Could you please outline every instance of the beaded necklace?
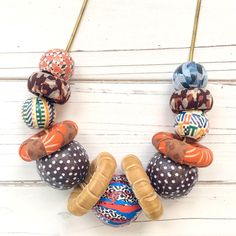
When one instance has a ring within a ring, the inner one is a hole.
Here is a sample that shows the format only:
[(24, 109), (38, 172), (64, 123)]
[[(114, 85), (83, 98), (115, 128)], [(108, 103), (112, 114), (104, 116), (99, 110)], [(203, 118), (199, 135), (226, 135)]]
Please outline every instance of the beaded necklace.
[(213, 154), (210, 149), (195, 142), (200, 140), (207, 134), (209, 121), (205, 113), (212, 109), (213, 99), (209, 90), (205, 89), (207, 82), (207, 72), (203, 66), (193, 61), (198, 22), (201, 4), (201, 0), (197, 0), (197, 4), (191, 44), (188, 62), (179, 66), (174, 73), (172, 81), (175, 89), (170, 99), (170, 108), (176, 115), (174, 126), (175, 133), (159, 132), (153, 136), (152, 143), (158, 151), (150, 161), (146, 170), (136, 155), (128, 155), (123, 159), (121, 164), (124, 174), (115, 176), (116, 160), (110, 153), (105, 152), (101, 153), (90, 163), (86, 151), (81, 144), (74, 140), (78, 130), (76, 123), (70, 120), (54, 123), (56, 113), (54, 104), (65, 104), (70, 97), (71, 92), (69, 82), (73, 72), (74, 64), (72, 57), (68, 53), (72, 44), (87, 4), (88, 0), (84, 0), (82, 7), (66, 49), (51, 49), (41, 57), (39, 65), (40, 71), (32, 74), (28, 80), (28, 90), (36, 96), (25, 101), (22, 108), (23, 119), (27, 126), (34, 128), (43, 128), (43, 130), (24, 141), (19, 148), (19, 154), (24, 161), (36, 161), (38, 172), (42, 180), (52, 187), (63, 190), (75, 187), (68, 200), (68, 209), (73, 215), (81, 216), (93, 209), (97, 217), (105, 223), (112, 226), (126, 225), (135, 220), (142, 210), (149, 219), (154, 220), (159, 218), (163, 211), (160, 197), (174, 199), (188, 194), (197, 181), (198, 175), (198, 167), (205, 167), (211, 164), (213, 158)]

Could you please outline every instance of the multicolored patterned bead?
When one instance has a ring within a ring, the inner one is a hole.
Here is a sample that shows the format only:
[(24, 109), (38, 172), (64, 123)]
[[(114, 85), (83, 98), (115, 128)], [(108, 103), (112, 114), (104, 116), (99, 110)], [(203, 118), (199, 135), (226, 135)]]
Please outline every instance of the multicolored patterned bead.
[(187, 142), (191, 142), (198, 141), (208, 133), (209, 129), (209, 124), (208, 119), (204, 113), (200, 111), (182, 111), (181, 113), (176, 116), (175, 121), (174, 127), (175, 131), (180, 137), (185, 138)]
[(73, 141), (68, 144), (62, 147), (62, 148), (48, 156), (42, 158), (36, 161), (37, 167), (38, 172), (42, 180), (43, 180), (49, 185), (54, 188), (57, 188), (62, 190), (69, 189), (78, 184), (83, 182), (88, 172), (89, 166), (89, 162), (88, 157), (84, 148), (77, 141)]
[(69, 54), (69, 53), (62, 49), (53, 49), (43, 54), (43, 55), (40, 60), (39, 66), (42, 71), (45, 71), (50, 73), (56, 78), (61, 78), (67, 81), (72, 75), (74, 67), (74, 63), (72, 58)]
[(172, 199), (181, 197), (188, 194), (191, 190), (197, 181), (198, 177), (198, 169), (195, 167), (191, 167), (187, 165), (180, 164), (173, 161), (159, 152), (157, 152), (151, 160), (147, 168), (147, 174), (151, 181), (152, 185), (155, 190), (160, 196), (164, 198), (168, 198)]
[(212, 151), (208, 148), (198, 143), (195, 143), (191, 144), (184, 141), (178, 135), (166, 132), (158, 132), (153, 136), (152, 141), (153, 144), (158, 151), (172, 160), (178, 163), (197, 167), (204, 167), (208, 166), (212, 163), (213, 159), (213, 155)]
[(184, 89), (177, 91), (174, 92), (171, 97), (169, 102), (171, 110), (175, 113), (178, 113), (185, 110), (201, 110), (206, 112), (210, 110), (212, 110), (211, 109), (213, 105), (213, 98), (209, 90), (205, 89), (193, 88), (189, 88), (191, 89)]
[(187, 62), (179, 66), (175, 71), (172, 79), (174, 87), (176, 90), (180, 90), (186, 88), (204, 88), (206, 85), (208, 80), (207, 73), (204, 67), (201, 65), (197, 63), (190, 61), (192, 62)]
[(95, 213), (98, 218), (104, 223), (111, 226), (119, 226), (126, 225), (135, 220), (140, 212), (141, 208), (138, 203), (138, 201), (133, 192), (131, 187), (128, 182), (128, 181), (124, 175), (118, 175), (113, 177), (106, 191), (103, 195), (99, 201), (94, 207)]
[(33, 97), (35, 98), (30, 98), (25, 101), (22, 108), (22, 116), (25, 123), (28, 127), (33, 128), (47, 128), (54, 122), (56, 114), (55, 109), (53, 104), (45, 99), (40, 97)]
[(68, 100), (71, 94), (70, 85), (65, 81), (61, 79), (57, 79), (53, 76), (50, 74), (46, 72), (35, 72), (29, 77), (28, 82), (28, 88), (31, 93), (42, 96), (46, 98), (52, 102), (59, 104), (65, 104)]
[(56, 123), (52, 125), (47, 129), (42, 130), (25, 140), (21, 145), (19, 149), (19, 154), (23, 160), (28, 161), (38, 160), (39, 159), (55, 152), (59, 149), (68, 144), (74, 139), (78, 132), (78, 128), (76, 123), (72, 121), (68, 120), (66, 120), (59, 123)]

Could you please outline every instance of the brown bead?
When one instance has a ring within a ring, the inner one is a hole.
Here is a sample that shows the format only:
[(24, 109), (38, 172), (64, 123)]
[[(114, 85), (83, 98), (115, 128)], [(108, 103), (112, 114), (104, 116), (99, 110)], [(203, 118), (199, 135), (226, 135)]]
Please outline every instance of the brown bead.
[(29, 77), (28, 82), (28, 90), (33, 94), (45, 97), (52, 102), (59, 104), (65, 104), (68, 100), (71, 94), (70, 88), (69, 84), (65, 81), (61, 79), (57, 79), (52, 75), (50, 73), (44, 72), (35, 72)]

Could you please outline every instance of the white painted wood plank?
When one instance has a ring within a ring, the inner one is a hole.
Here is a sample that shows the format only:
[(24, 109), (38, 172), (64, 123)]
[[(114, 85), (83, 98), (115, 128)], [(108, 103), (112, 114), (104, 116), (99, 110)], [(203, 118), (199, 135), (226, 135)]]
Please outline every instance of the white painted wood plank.
[(69, 191), (65, 191), (54, 190), (45, 186), (31, 187), (33, 186), (1, 186), (0, 205), (0, 218), (1, 222), (0, 235), (10, 234), (15, 235), (63, 235), (72, 236), (80, 234), (87, 235), (138, 235), (170, 235), (197, 235), (215, 235), (235, 235), (236, 231), (234, 226), (236, 221), (235, 213), (236, 209), (235, 196), (236, 198), (236, 185), (197, 185), (188, 196), (177, 200), (163, 200), (164, 209), (165, 209), (163, 216), (157, 221), (149, 222), (143, 215), (138, 218), (138, 222), (134, 223), (127, 227), (115, 229), (104, 225), (97, 219), (92, 212), (82, 217), (76, 217), (69, 214), (66, 209), (66, 204)]
[[(103, 2), (91, 0), (88, 5), (78, 36), (75, 41), (75, 48), (94, 49), (145, 48), (147, 45), (152, 46), (167, 46), (189, 45), (193, 19), (193, 14), (195, 10), (195, 1), (181, 0), (181, 4), (173, 0), (169, 3), (165, 1), (144, 0), (124, 0), (120, 1), (112, 0), (103, 0)], [(3, 35), (0, 50), (1, 52), (12, 51), (43, 51), (49, 48), (56, 47), (65, 47), (71, 33), (81, 5), (83, 1), (69, 0), (54, 0), (49, 2), (45, 0), (39, 1), (30, 1), (24, 0), (20, 2), (12, 0), (6, 2), (1, 1), (0, 21), (3, 32), (8, 32), (8, 34)], [(179, 34), (179, 27), (183, 28), (183, 32)], [(14, 38), (17, 34), (17, 40)], [(19, 9), (23, 10), (23, 14)]]
[[(195, 60), (203, 64), (208, 71), (210, 82), (208, 87), (213, 93), (215, 100), (215, 107), (209, 114), (211, 125), (210, 133), (202, 142), (215, 152), (215, 160), (211, 167), (200, 170), (200, 182), (190, 195), (184, 199), (172, 201), (164, 201), (165, 213), (160, 221), (147, 223), (145, 217), (141, 217), (138, 222), (126, 228), (110, 229), (96, 220), (92, 213), (82, 218), (71, 217), (66, 211), (65, 205), (69, 191), (63, 192), (53, 190), (41, 184), (37, 175), (34, 164), (21, 161), (17, 154), (19, 143), (34, 132), (23, 125), (19, 115), (22, 101), (29, 96), (26, 87), (25, 81), (31, 73), (38, 70), (38, 62), (43, 51), (56, 47), (61, 48), (65, 47), (79, 11), (82, 1), (70, 0), (33, 1), (0, 0), (0, 25), (1, 29), (0, 60), (0, 104), (2, 112), (0, 118), (0, 223), (0, 235), (76, 235), (80, 233), (84, 235), (182, 235), (235, 235), (235, 209), (236, 182), (234, 169), (235, 158), (236, 128), (235, 124), (236, 108), (235, 104), (236, 64), (236, 35), (234, 29), (235, 8), (236, 4), (234, 0), (203, 0), (195, 54)], [(77, 138), (87, 149), (91, 160), (101, 151), (106, 150), (114, 154), (119, 164), (122, 157), (128, 153), (133, 153), (139, 156), (145, 166), (155, 151), (150, 142), (153, 133), (163, 130), (171, 131), (174, 117), (168, 107), (168, 100), (172, 90), (170, 83), (171, 76), (176, 67), (187, 59), (196, 1), (180, 0), (145, 0), (106, 0), (100, 1), (90, 0), (80, 29), (72, 49), (72, 55), (76, 64), (75, 73), (72, 79), (72, 97), (69, 103), (59, 109), (58, 120), (73, 119), (79, 123), (80, 132)], [(28, 187), (19, 183), (29, 183)], [(77, 81), (86, 81), (90, 83), (82, 83)], [(229, 184), (216, 185), (221, 182)], [(13, 185), (7, 186), (10, 181)]]
[[(104, 49), (159, 48), (189, 46), (190, 42), (196, 1), (180, 0), (179, 1), (171, 0), (167, 1), (163, 0), (124, 0), (120, 1), (112, 0), (107, 0), (99, 1), (91, 0), (87, 9), (76, 40), (73, 49), (82, 49), (99, 50)], [(55, 0), (48, 2), (47, 0), (35, 1), (22, 0), (21, 2), (13, 0), (5, 1), (1, 0), (0, 17), (0, 25), (3, 32), (7, 32), (7, 34), (2, 34), (0, 52), (10, 52), (43, 51), (55, 47), (65, 47), (71, 32), (83, 0), (78, 1), (74, 0)], [(229, 44), (236, 41), (236, 36), (233, 31), (234, 25), (232, 18), (234, 16), (235, 0), (225, 0), (223, 5), (220, 0), (204, 0), (202, 3), (202, 9), (200, 17), (197, 45), (210, 45)]]
[[(81, 83), (73, 82), (72, 87), (72, 97), (66, 105), (62, 106), (57, 106), (58, 115), (57, 120), (71, 119), (77, 122), (80, 129), (77, 139), (85, 146), (91, 159), (94, 159), (99, 152), (104, 151), (110, 151), (117, 159), (118, 165), (120, 168), (120, 162), (124, 155), (131, 153), (138, 155), (141, 159), (145, 166), (156, 151), (151, 144), (151, 139), (154, 134), (159, 131), (173, 131), (172, 125), (175, 116), (170, 110), (168, 104), (169, 98), (173, 90), (170, 84), (96, 83)], [(20, 143), (31, 135), (37, 131), (25, 126), (20, 115), (21, 105), (25, 99), (32, 95), (27, 91), (25, 81), (0, 81), (0, 93), (2, 97), (0, 103), (1, 108), (4, 111), (0, 117), (0, 142), (1, 164), (3, 169), (0, 173), (0, 181), (27, 180), (38, 180), (39, 178), (35, 170), (34, 163), (29, 164), (22, 161), (18, 156), (18, 148)], [(220, 84), (209, 84), (208, 88), (212, 91), (215, 101), (214, 109), (208, 113), (211, 128), (208, 136), (204, 138), (202, 143), (212, 149), (215, 155), (215, 160), (212, 165), (208, 168), (200, 170), (200, 181), (223, 181), (236, 182), (234, 167), (235, 157), (236, 129), (235, 120), (236, 113), (235, 96), (235, 86), (224, 85)]]
[[(150, 50), (106, 51), (80, 51), (71, 53), (72, 56), (75, 62), (75, 72), (71, 80), (84, 80), (88, 81), (93, 80), (135, 80), (140, 81), (144, 80), (165, 81), (170, 81), (171, 78), (174, 71), (179, 65), (187, 60), (188, 50), (187, 48), (180, 48), (176, 49), (166, 49), (162, 50), (154, 49)], [(204, 65), (208, 72), (210, 82), (211, 81), (230, 81), (236, 79), (235, 72), (236, 60), (235, 56), (236, 52), (236, 46), (225, 47), (219, 46), (221, 47), (203, 47), (196, 49), (197, 55), (196, 60)], [(34, 72), (39, 70), (38, 65), (42, 52), (36, 53), (0, 53), (0, 79), (4, 79), (8, 78), (13, 79), (26, 79)]]
[[(168, 80), (178, 64), (184, 62), (187, 58), (192, 29), (195, 1), (182, 0), (178, 1), (134, 0), (103, 0), (102, 4), (98, 1), (90, 1), (72, 50), (81, 52), (72, 53), (76, 63), (74, 79), (91, 80), (101, 79), (142, 80), (158, 80), (162, 79)], [(49, 2), (45, 0), (39, 2), (23, 0), (19, 2), (14, 0), (6, 1), (1, 0), (0, 17), (0, 24), (2, 32), (8, 32), (2, 34), (0, 49), (0, 78), (27, 78), (37, 67), (41, 52), (56, 47), (63, 48), (66, 44), (81, 5), (82, 1), (53, 0)], [(205, 63), (211, 80), (235, 80), (235, 35), (232, 29), (235, 5), (235, 0), (225, 0), (223, 5), (221, 1), (205, 0), (202, 4), (197, 41), (196, 60)], [(226, 63), (234, 60), (234, 64)]]
[(196, 45), (217, 45), (222, 44), (222, 45), (234, 43), (236, 42), (236, 35), (231, 30), (234, 24), (236, 3), (232, 0), (226, 0), (223, 2), (219, 0), (202, 0), (201, 16), (200, 14), (198, 33)]

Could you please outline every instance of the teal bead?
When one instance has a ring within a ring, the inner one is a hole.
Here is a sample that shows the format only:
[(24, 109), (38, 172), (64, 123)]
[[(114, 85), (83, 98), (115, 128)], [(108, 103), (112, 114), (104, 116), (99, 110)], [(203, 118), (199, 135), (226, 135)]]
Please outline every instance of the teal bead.
[(54, 122), (56, 114), (55, 109), (53, 104), (44, 98), (38, 97), (33, 97), (35, 98), (30, 98), (25, 101), (22, 108), (22, 117), (26, 125), (31, 128), (47, 128)]

